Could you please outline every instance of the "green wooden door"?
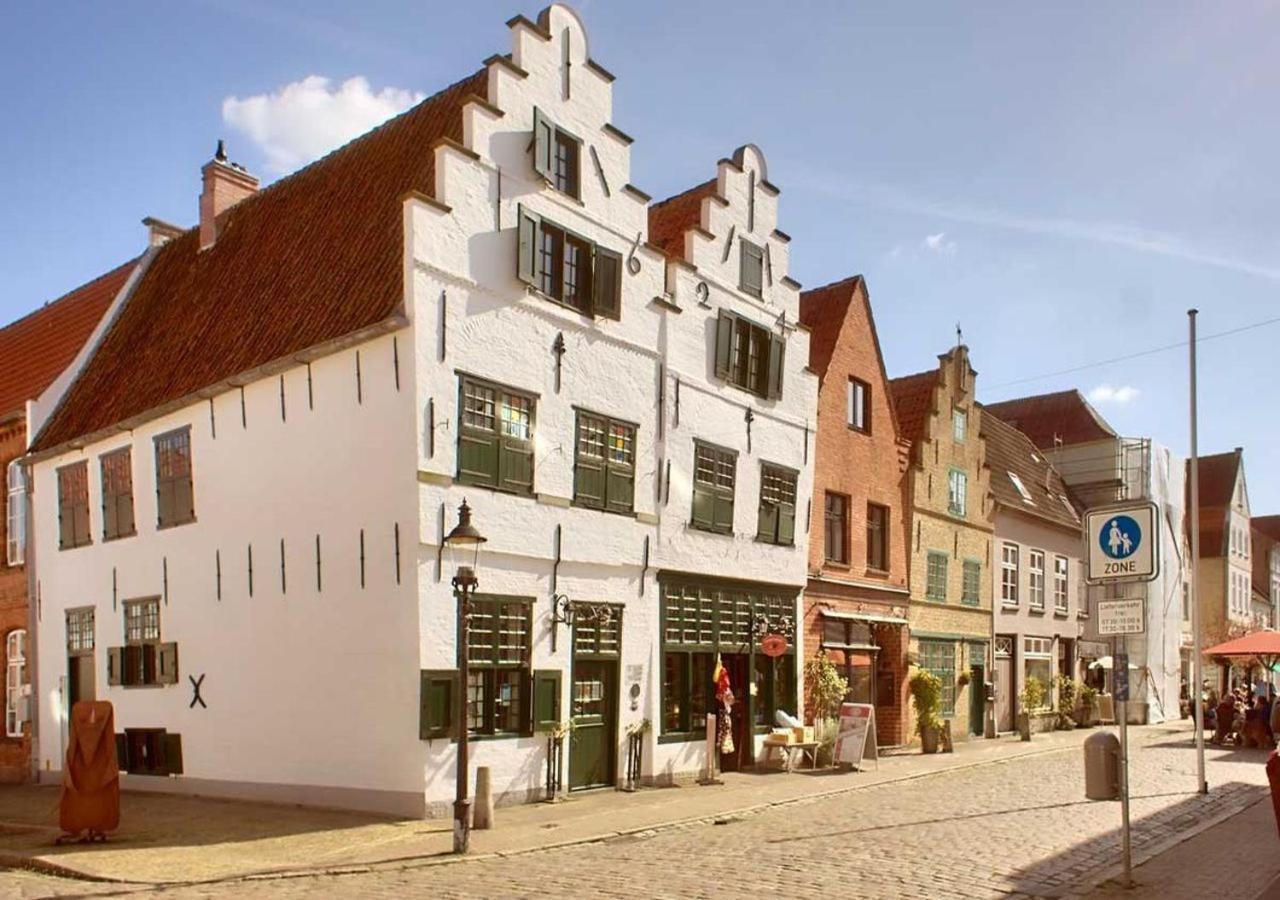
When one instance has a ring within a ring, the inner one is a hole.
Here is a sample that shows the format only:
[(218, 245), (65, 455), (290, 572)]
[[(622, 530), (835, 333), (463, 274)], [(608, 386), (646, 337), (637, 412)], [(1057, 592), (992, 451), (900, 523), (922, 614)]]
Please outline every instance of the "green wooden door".
[(573, 667), (573, 681), (571, 695), (571, 712), (574, 728), (570, 738), (569, 787), (573, 790), (613, 785), (615, 780), (614, 767), (617, 712), (617, 663), (612, 661), (590, 660), (575, 660)]
[(969, 730), (972, 735), (982, 736), (984, 732), (986, 696), (985, 683), (985, 666), (981, 663), (972, 663), (971, 667), (969, 688), (970, 694), (970, 715)]

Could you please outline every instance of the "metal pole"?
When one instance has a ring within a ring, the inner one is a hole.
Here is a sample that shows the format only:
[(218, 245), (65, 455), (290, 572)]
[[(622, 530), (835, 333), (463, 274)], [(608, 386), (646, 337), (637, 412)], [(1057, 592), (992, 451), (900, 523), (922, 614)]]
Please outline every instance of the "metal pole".
[(1189, 501), (1191, 518), (1190, 579), (1191, 624), (1193, 635), (1193, 682), (1191, 691), (1195, 718), (1195, 740), (1197, 763), (1197, 785), (1199, 794), (1208, 794), (1205, 766), (1203, 697), (1202, 699), (1203, 673), (1198, 575), (1198, 565), (1200, 553), (1199, 510), (1197, 365), (1196, 317), (1199, 311), (1193, 308), (1188, 311), (1189, 324), (1190, 414), (1190, 478)]
[(458, 741), (456, 771), (456, 791), (454, 807), (453, 848), (454, 853), (465, 853), (469, 851), (470, 824), (468, 790), (468, 727), (467, 700), (469, 673), (468, 623), (469, 617), (469, 587), (454, 578), (454, 588), (458, 601), (459, 681), (456, 699), (456, 732)]
[(1127, 638), (1123, 635), (1118, 638), (1118, 645), (1122, 651), (1121, 655), (1113, 652), (1113, 689), (1115, 684), (1117, 672), (1122, 671), (1126, 688), (1125, 699), (1119, 700), (1121, 773), (1122, 831), (1123, 859), (1124, 872), (1122, 885), (1127, 888), (1133, 886), (1130, 825), (1130, 800), (1128, 762), (1127, 719), (1128, 694), (1132, 687), (1128, 682), (1129, 671), (1128, 666)]

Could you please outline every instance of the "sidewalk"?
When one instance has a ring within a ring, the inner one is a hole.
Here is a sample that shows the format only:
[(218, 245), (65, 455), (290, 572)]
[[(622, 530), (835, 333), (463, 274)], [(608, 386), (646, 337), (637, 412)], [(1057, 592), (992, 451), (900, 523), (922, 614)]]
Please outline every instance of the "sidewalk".
[(58, 788), (26, 785), (0, 787), (0, 864), (86, 879), (154, 884), (217, 881), (287, 873), (359, 871), (416, 860), (443, 863), (520, 853), (650, 831), (696, 821), (752, 814), (766, 808), (1036, 754), (1076, 751), (1093, 729), (1037, 735), (1031, 744), (1013, 738), (957, 743), (955, 753), (925, 756), (916, 751), (895, 751), (864, 772), (728, 773), (722, 785), (646, 789), (630, 794), (607, 790), (580, 794), (556, 804), (530, 804), (496, 810), (494, 830), (473, 832), (470, 857), (453, 857), (451, 820), (395, 820), (352, 813), (141, 792), (123, 793), (121, 828), (107, 844), (55, 846)]

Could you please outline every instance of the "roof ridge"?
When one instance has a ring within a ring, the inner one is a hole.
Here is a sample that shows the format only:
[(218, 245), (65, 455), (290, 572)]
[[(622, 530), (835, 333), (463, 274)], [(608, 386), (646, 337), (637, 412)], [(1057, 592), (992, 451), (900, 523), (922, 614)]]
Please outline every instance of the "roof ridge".
[(704, 189), (717, 182), (717, 176), (712, 178), (684, 190), (659, 201), (652, 203), (649, 208), (651, 211), (674, 201), (682, 199), (696, 191)]
[(842, 286), (847, 283), (852, 286), (856, 285), (858, 281), (865, 281), (864, 276), (858, 273), (831, 282), (826, 284), (807, 289), (801, 292), (801, 297), (823, 291), (830, 290)]

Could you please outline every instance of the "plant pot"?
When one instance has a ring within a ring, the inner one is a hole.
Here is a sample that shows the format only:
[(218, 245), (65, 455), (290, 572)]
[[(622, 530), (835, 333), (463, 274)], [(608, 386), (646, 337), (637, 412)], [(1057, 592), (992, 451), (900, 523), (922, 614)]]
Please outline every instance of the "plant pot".
[(921, 740), (923, 753), (928, 754), (937, 753), (939, 748), (939, 729), (935, 727), (925, 727), (921, 729)]

